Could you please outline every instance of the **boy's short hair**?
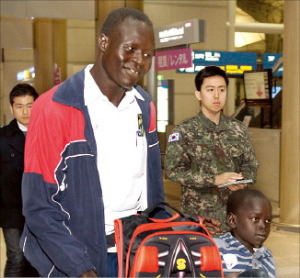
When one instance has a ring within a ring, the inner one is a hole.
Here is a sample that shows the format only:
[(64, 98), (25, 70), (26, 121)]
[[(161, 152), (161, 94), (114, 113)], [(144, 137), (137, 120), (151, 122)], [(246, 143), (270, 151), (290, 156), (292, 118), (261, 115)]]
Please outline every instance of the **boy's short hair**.
[(9, 98), (10, 104), (13, 105), (15, 96), (16, 97), (23, 96), (29, 95), (27, 96), (32, 96), (35, 101), (38, 97), (39, 96), (34, 87), (26, 83), (20, 83), (13, 87), (13, 88), (10, 93)]
[(261, 191), (253, 189), (245, 188), (244, 189), (240, 189), (232, 192), (228, 199), (227, 206), (227, 216), (231, 214), (236, 214), (241, 207), (249, 200), (251, 200), (255, 198), (265, 199), (265, 200), (269, 201), (267, 197), (261, 192)]
[(216, 66), (207, 66), (198, 72), (195, 78), (195, 84), (198, 91), (200, 91), (205, 78), (211, 77), (214, 76), (219, 76), (223, 77), (225, 81), (227, 86), (228, 86), (229, 82), (228, 78), (225, 72), (220, 68)]
[(146, 14), (137, 9), (126, 7), (122, 7), (124, 8), (119, 8), (114, 10), (110, 13), (108, 15), (104, 21), (100, 30), (100, 34), (103, 34), (107, 36), (111, 34), (113, 30), (117, 27), (128, 18), (132, 18), (137, 20), (143, 22), (147, 23), (149, 26), (153, 27), (153, 25), (151, 21)]

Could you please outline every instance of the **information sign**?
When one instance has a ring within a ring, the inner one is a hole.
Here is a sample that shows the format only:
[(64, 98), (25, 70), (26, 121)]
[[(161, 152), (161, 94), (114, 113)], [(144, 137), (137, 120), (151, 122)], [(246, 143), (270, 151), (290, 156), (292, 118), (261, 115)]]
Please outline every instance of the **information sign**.
[(192, 43), (205, 42), (205, 21), (198, 19), (189, 19), (191, 20), (176, 23), (165, 26), (158, 27), (154, 28), (155, 44), (156, 49), (166, 48), (171, 47), (182, 45), (186, 45)]
[(218, 66), (224, 70), (227, 75), (242, 75), (244, 71), (249, 71), (257, 69), (257, 53), (251, 52), (235, 52), (213, 51), (202, 51), (194, 50), (192, 53), (192, 60), (193, 62), (192, 67), (179, 69), (176, 71), (179, 73), (196, 73), (202, 69), (206, 66)]
[(263, 70), (258, 70), (246, 72), (244, 72), (243, 76), (244, 80), (245, 96), (245, 100), (247, 104), (261, 105), (270, 104), (272, 87), (272, 70), (270, 69), (267, 69)]
[(167, 70), (183, 68), (191, 67), (192, 65), (192, 49), (190, 48), (182, 48), (184, 49), (179, 49), (164, 51), (156, 52), (155, 57), (155, 69), (156, 71)]
[[(276, 53), (264, 53), (262, 59), (263, 57), (263, 69), (272, 69), (273, 67), (276, 63), (282, 56), (282, 54)], [(282, 78), (283, 69), (283, 65), (281, 65), (277, 70), (273, 72), (273, 76), (281, 76)]]

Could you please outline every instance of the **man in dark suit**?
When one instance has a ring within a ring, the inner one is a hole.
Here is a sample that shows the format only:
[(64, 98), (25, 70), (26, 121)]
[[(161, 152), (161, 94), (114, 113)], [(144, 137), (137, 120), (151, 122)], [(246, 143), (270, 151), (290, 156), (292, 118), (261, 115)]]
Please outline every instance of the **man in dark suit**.
[(24, 225), (24, 218), (22, 214), (21, 184), (24, 167), (24, 153), (25, 139), (30, 117), (30, 113), (33, 103), (38, 96), (36, 91), (31, 85), (24, 83), (16, 85), (10, 93), (10, 109), (15, 118), (6, 126), (0, 128), (0, 226), (2, 228), (6, 245), (7, 257), (4, 274), (5, 277), (15, 277), (36, 276), (35, 270), (31, 268), (23, 255), (23, 253), (19, 246), (19, 241)]

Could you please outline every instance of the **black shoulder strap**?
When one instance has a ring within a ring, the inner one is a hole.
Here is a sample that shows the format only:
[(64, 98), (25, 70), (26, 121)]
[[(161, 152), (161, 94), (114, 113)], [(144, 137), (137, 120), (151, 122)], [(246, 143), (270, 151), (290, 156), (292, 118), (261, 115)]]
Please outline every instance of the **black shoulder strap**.
[(159, 209), (163, 209), (162, 205), (163, 206), (166, 206), (172, 209), (178, 213), (183, 218), (189, 220), (193, 222), (199, 223), (199, 219), (197, 217), (187, 214), (184, 213), (179, 210), (173, 206), (166, 202), (157, 202), (145, 210), (141, 212), (141, 216), (149, 218), (152, 213), (156, 210)]

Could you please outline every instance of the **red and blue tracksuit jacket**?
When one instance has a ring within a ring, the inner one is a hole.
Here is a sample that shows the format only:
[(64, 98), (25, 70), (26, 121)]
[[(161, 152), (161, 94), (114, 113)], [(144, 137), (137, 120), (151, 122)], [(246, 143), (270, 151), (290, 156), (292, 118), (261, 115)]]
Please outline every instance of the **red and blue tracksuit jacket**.
[[(91, 269), (95, 270), (99, 276), (106, 276), (107, 254), (103, 200), (96, 162), (97, 152), (96, 144), (87, 108), (84, 103), (84, 69), (82, 71), (72, 76), (63, 83), (53, 88), (39, 97), (32, 108), (25, 149), (25, 167), (22, 184), (23, 212), (26, 221), (20, 244), (26, 257), (42, 276), (60, 277), (65, 276), (75, 277)], [(160, 152), (156, 127), (155, 109), (150, 97), (140, 86), (135, 87), (145, 100), (137, 100), (143, 115), (143, 121), (148, 146), (147, 165), (147, 197), (149, 206), (158, 201), (164, 201), (164, 194)]]

